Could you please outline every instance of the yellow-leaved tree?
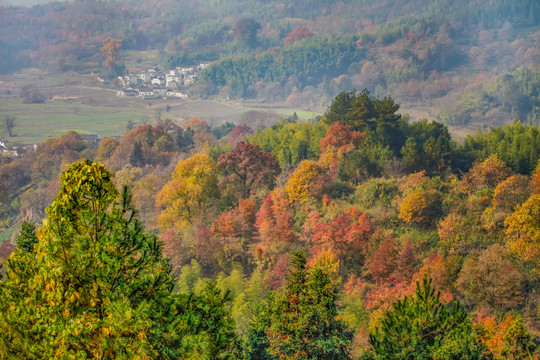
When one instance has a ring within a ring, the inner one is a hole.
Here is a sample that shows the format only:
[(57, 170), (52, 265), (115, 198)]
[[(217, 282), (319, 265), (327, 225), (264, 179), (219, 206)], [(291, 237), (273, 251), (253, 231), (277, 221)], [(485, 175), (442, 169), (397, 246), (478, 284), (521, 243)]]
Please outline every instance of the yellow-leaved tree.
[(532, 176), (531, 183), (532, 187), (532, 191), (537, 194), (539, 194), (540, 192), (540, 158), (537, 166)]
[(432, 188), (430, 184), (430, 180), (426, 175), (425, 171), (410, 174), (401, 185), (399, 190), (402, 195), (397, 198), (398, 212), (398, 217), (406, 223), (410, 225), (421, 227), (429, 227), (440, 214), (441, 202), (441, 197), (439, 192)]
[(517, 206), (515, 211), (507, 218), (505, 222), (508, 239), (507, 243), (510, 253), (516, 256), (517, 260), (523, 265), (526, 272), (531, 277), (536, 278), (540, 277), (540, 194), (532, 194), (528, 200), (521, 205)]
[(421, 227), (428, 227), (440, 213), (440, 194), (436, 191), (432, 189), (423, 190), (421, 189), (416, 189), (408, 194), (399, 204), (398, 209), (399, 212), (398, 217), (409, 225), (415, 225)]
[(197, 154), (192, 157), (185, 160), (179, 161), (172, 176), (172, 180), (165, 185), (158, 194), (156, 204), (162, 209), (159, 219), (160, 226), (164, 229), (172, 227), (181, 229), (192, 223), (195, 218), (205, 212), (210, 204), (219, 197), (219, 193), (217, 176), (218, 172), (217, 164), (207, 155)]
[(308, 160), (304, 160), (299, 164), (297, 168), (290, 177), (285, 189), (291, 202), (298, 203), (304, 202), (311, 196), (321, 192), (325, 182), (323, 179), (325, 176), (323, 168), (317, 164), (317, 162)]

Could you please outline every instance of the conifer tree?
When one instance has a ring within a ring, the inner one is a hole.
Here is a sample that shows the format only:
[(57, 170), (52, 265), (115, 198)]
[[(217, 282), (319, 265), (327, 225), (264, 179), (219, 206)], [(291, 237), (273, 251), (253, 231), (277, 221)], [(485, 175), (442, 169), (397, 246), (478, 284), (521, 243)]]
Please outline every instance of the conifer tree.
[(269, 327), (266, 331), (268, 339), (267, 353), (278, 359), (325, 359), (334, 360), (350, 358), (350, 352), (349, 343), (351, 339), (351, 334), (342, 322), (336, 319), (337, 315), (336, 303), (337, 299), (337, 289), (326, 272), (319, 268), (311, 269), (306, 268), (306, 255), (301, 251), (295, 251), (291, 260), (291, 268), (286, 287), (283, 293), (271, 302), (269, 314)]
[(35, 252), (29, 252), (30, 244), (34, 245), (31, 225), (24, 225), (19, 247), (9, 258), (6, 268), (6, 278), (0, 285), (0, 357), (10, 359), (183, 359), (196, 358), (229, 359), (234, 358), (233, 322), (222, 306), (227, 297), (219, 294), (210, 285), (203, 295), (172, 294), (174, 280), (168, 260), (162, 255), (162, 246), (155, 235), (144, 233), (131, 202), (132, 195), (125, 186), (120, 193), (114, 186), (111, 174), (100, 164), (84, 160), (75, 164), (62, 174), (61, 189), (51, 206), (46, 210), (48, 218), (37, 232), (38, 243), (34, 246)]
[(159, 323), (163, 303), (173, 287), (173, 278), (166, 260), (161, 254), (161, 247), (155, 236), (144, 234), (131, 203), (131, 195), (125, 187), (121, 195), (112, 184), (111, 175), (103, 166), (85, 160), (74, 165), (63, 174), (61, 189), (54, 202), (47, 210), (48, 218), (38, 232), (39, 241), (35, 255), (17, 250), (7, 263), (7, 279), (1, 286), (0, 329), (4, 335), (0, 341), (0, 353), (13, 354), (21, 353), (25, 359), (42, 358), (53, 359), (72, 355), (78, 358), (101, 356), (106, 358), (157, 356), (156, 350), (152, 345), (156, 334), (150, 330)]
[(140, 167), (144, 165), (144, 161), (142, 147), (141, 143), (138, 141), (136, 141), (129, 159), (132, 166)]
[(253, 317), (249, 326), (246, 343), (244, 345), (245, 358), (251, 360), (271, 360), (275, 358), (268, 352), (269, 344), (268, 338), (266, 333), (271, 324), (270, 321), (270, 313), (267, 305), (272, 303), (272, 297), (270, 296), (266, 303), (260, 303), (255, 305), (252, 310)]
[(440, 293), (432, 287), (431, 280), (425, 277), (421, 286), (418, 282), (414, 295), (397, 301), (393, 305), (393, 310), (386, 312), (381, 325), (370, 336), (370, 340), (373, 350), (365, 353), (363, 359), (391, 360), (410, 359), (491, 359), (492, 356), (487, 349), (480, 341), (466, 312), (458, 302), (454, 302), (451, 311), (439, 300)]
[(34, 245), (38, 243), (38, 239), (35, 233), (35, 224), (31, 222), (27, 219), (22, 222), (21, 228), (16, 240), (16, 245), (18, 249), (28, 252), (34, 252)]

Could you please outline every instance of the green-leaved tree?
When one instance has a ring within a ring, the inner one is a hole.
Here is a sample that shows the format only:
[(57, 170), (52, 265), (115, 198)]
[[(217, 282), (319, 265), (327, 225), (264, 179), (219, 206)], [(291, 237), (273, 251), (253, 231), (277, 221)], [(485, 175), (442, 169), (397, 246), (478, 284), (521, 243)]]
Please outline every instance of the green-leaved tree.
[(363, 359), (391, 360), (410, 359), (420, 360), (437, 359), (466, 359), (473, 360), (489, 359), (493, 357), (481, 342), (473, 327), (468, 315), (458, 302), (454, 302), (450, 311), (439, 299), (440, 293), (431, 286), (431, 279), (424, 278), (422, 284), (417, 283), (417, 287), (413, 296), (399, 300), (393, 304), (393, 309), (385, 314), (380, 327), (370, 334), (370, 343), (374, 349), (364, 354)]
[[(201, 296), (172, 294), (174, 280), (168, 260), (162, 255), (162, 246), (155, 235), (144, 233), (131, 202), (131, 195), (125, 186), (120, 193), (114, 186), (111, 173), (101, 164), (84, 160), (75, 164), (62, 174), (61, 189), (51, 206), (46, 210), (48, 218), (37, 232), (38, 243), (21, 240), (6, 264), (6, 278), (0, 284), (0, 356), (4, 359), (148, 359), (229, 358), (215, 354), (231, 354), (234, 346), (233, 332), (234, 324), (223, 308), (224, 299), (211, 288)], [(33, 232), (25, 225), (22, 234)], [(30, 243), (35, 252), (30, 251)]]
[(16, 245), (17, 249), (28, 252), (34, 252), (34, 245), (38, 243), (38, 240), (35, 231), (36, 231), (35, 224), (31, 222), (27, 219), (25, 219), (22, 224), (18, 235), (16, 239)]
[(250, 335), (249, 342), (251, 349), (251, 359), (294, 359), (298, 360), (317, 359), (326, 359), (331, 360), (350, 359), (350, 350), (349, 345), (352, 335), (341, 321), (337, 319), (336, 301), (337, 297), (337, 287), (322, 268), (307, 269), (306, 264), (306, 257), (303, 251), (295, 251), (292, 256), (290, 273), (286, 287), (282, 293), (269, 301), (268, 310), (260, 309), (259, 318), (254, 321)]

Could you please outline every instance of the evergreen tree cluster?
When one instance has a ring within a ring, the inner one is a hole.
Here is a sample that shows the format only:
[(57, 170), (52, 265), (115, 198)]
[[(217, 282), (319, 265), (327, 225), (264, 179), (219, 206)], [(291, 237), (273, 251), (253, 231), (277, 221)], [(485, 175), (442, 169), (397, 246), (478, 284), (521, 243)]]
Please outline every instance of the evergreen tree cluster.
[(210, 81), (218, 86), (228, 86), (231, 90), (231, 95), (238, 97), (251, 97), (254, 93), (253, 85), (258, 81), (286, 83), (289, 78), (294, 77), (301, 87), (318, 84), (323, 75), (338, 75), (344, 72), (352, 62), (361, 60), (363, 55), (356, 45), (357, 38), (353, 36), (343, 36), (341, 37), (314, 38), (304, 40), (290, 47), (273, 51), (258, 55), (250, 55), (237, 58), (224, 59), (217, 63), (211, 65), (200, 74), (202, 78)]

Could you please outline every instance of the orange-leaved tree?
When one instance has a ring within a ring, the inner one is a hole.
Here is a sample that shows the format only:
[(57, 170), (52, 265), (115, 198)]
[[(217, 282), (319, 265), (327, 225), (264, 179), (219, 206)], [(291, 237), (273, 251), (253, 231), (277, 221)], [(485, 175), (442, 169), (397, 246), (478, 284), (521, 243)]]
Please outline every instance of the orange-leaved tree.
[(294, 223), (290, 207), (290, 203), (284, 191), (279, 189), (272, 191), (263, 203), (256, 215), (256, 221), (255, 225), (258, 232), (258, 238), (259, 242), (258, 249), (259, 254), (255, 254), (260, 260), (264, 260), (268, 256), (272, 256), (284, 248), (293, 244), (296, 237), (293, 227)]
[(105, 57), (104, 65), (110, 72), (120, 59), (119, 51), (122, 47), (122, 39), (106, 38), (103, 42), (103, 46), (100, 50)]
[(499, 322), (494, 317), (489, 315), (484, 311), (480, 311), (475, 320), (475, 329), (479, 334), (481, 340), (493, 354), (495, 360), (511, 359), (515, 360), (520, 359), (539, 360), (538, 354), (534, 354), (536, 346), (531, 335), (526, 328), (522, 318), (514, 312), (507, 312)]
[(227, 212), (222, 213), (212, 225), (210, 229), (213, 237), (215, 247), (219, 248), (221, 255), (218, 260), (222, 266), (235, 262), (247, 265), (249, 259), (250, 261), (248, 247), (250, 244), (252, 236), (255, 230), (254, 223), (255, 225), (256, 205), (254, 199), (240, 199), (237, 207)]
[(531, 188), (529, 178), (523, 175), (513, 175), (498, 184), (494, 191), (492, 202), (493, 206), (498, 209), (505, 210), (510, 212), (514, 210), (515, 206), (523, 203), (529, 197)]
[(314, 34), (310, 32), (308, 28), (304, 26), (300, 26), (291, 31), (283, 41), (285, 46), (286, 45), (290, 45), (295, 43), (303, 39), (312, 37)]
[(209, 131), (210, 127), (207, 122), (203, 119), (198, 117), (194, 117), (184, 121), (181, 125), (184, 130), (190, 129), (195, 133), (199, 133), (203, 131)]
[(351, 130), (348, 124), (341, 125), (337, 120), (328, 129), (324, 138), (320, 140), (321, 148), (321, 157), (319, 162), (323, 166), (330, 168), (331, 171), (335, 173), (338, 169), (340, 161), (344, 155), (358, 147), (360, 143), (365, 137), (365, 133)]
[(359, 210), (353, 208), (345, 211), (328, 221), (322, 221), (321, 214), (317, 211), (313, 211), (309, 213), (302, 229), (302, 240), (312, 244), (311, 253), (316, 256), (325, 251), (330, 251), (340, 260), (344, 261), (344, 267), (349, 268), (361, 264), (365, 258), (372, 230), (366, 215), (360, 214)]
[(474, 165), (469, 172), (464, 175), (461, 183), (465, 191), (470, 194), (474, 193), (478, 189), (482, 187), (487, 187), (494, 188), (501, 182), (510, 176), (511, 171), (504, 161), (500, 160), (497, 154), (494, 154), (483, 161)]

